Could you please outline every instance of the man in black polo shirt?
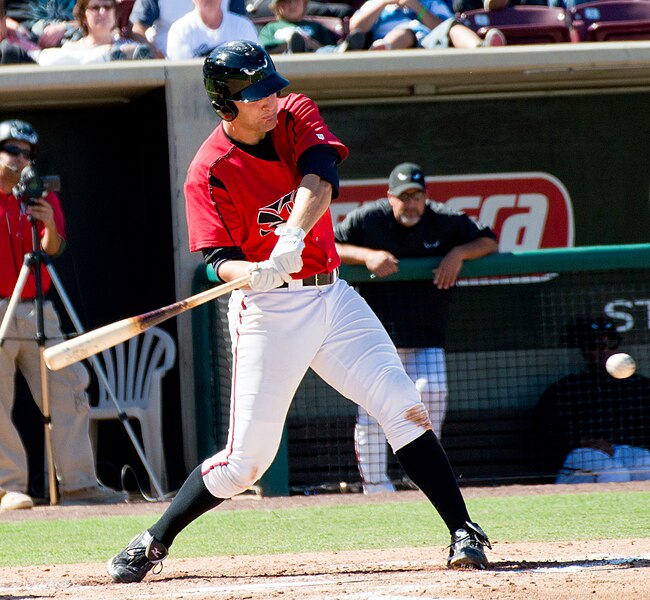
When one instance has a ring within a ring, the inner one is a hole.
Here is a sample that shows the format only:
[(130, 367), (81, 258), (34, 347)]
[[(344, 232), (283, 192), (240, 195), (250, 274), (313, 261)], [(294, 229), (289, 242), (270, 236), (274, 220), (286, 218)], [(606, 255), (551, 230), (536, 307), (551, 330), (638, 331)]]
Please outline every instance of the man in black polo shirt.
[[(432, 281), (412, 281), (359, 284), (359, 291), (383, 323), (396, 346), (408, 374), (414, 381), (428, 410), (435, 433), (440, 436), (446, 410), (447, 384), (444, 348), (451, 291), (465, 260), (478, 258), (496, 252), (498, 248), (495, 234), (462, 213), (448, 209), (444, 205), (427, 199), (424, 173), (417, 164), (403, 163), (394, 168), (390, 175), (387, 198), (365, 203), (350, 213), (335, 229), (336, 247), (344, 264), (363, 265), (376, 277), (384, 277), (398, 272), (400, 258), (443, 257), (438, 267), (434, 269)], [(376, 420), (359, 407), (355, 436), (359, 470), (362, 478), (364, 493), (395, 491), (386, 471), (386, 440)]]

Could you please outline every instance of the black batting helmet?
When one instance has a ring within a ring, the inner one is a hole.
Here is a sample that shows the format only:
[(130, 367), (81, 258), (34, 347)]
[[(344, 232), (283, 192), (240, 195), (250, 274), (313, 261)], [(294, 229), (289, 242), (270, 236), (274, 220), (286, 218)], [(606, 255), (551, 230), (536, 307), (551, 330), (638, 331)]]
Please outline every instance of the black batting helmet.
[(0, 145), (9, 140), (17, 140), (26, 142), (31, 145), (32, 155), (36, 151), (39, 140), (39, 136), (30, 124), (22, 120), (14, 119), (0, 122)]
[(231, 121), (237, 116), (238, 110), (234, 102), (253, 102), (277, 93), (289, 85), (289, 81), (277, 73), (273, 60), (259, 44), (248, 41), (233, 41), (222, 44), (214, 49), (205, 60), (203, 68), (204, 84), (214, 110), (223, 120)]

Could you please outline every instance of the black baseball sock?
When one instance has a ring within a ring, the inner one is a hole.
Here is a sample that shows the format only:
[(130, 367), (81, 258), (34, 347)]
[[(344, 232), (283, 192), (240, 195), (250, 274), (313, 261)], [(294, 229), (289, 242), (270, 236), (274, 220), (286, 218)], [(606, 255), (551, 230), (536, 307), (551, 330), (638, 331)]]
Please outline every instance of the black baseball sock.
[(451, 532), (463, 526), (465, 522), (470, 520), (467, 509), (447, 456), (438, 439), (432, 431), (428, 430), (418, 438), (400, 449), (395, 453), (407, 475), (422, 491), (432, 503)]
[(201, 473), (201, 467), (199, 464), (190, 474), (163, 515), (153, 526), (148, 529), (149, 533), (159, 541), (169, 548), (178, 534), (190, 523), (206, 512), (222, 503), (223, 499), (214, 497), (206, 488)]

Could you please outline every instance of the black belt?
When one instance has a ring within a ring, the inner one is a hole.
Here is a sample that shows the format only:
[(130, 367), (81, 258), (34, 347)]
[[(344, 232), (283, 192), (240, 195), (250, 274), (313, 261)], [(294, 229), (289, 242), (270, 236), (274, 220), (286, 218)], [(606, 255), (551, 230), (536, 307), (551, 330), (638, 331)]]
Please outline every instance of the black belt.
[[(335, 282), (337, 278), (338, 269), (333, 270), (335, 271), (321, 273), (305, 278), (301, 280), (294, 280), (297, 281), (301, 281), (303, 286), (316, 286), (329, 285)], [(289, 284), (285, 282), (279, 288), (285, 288), (289, 287)]]

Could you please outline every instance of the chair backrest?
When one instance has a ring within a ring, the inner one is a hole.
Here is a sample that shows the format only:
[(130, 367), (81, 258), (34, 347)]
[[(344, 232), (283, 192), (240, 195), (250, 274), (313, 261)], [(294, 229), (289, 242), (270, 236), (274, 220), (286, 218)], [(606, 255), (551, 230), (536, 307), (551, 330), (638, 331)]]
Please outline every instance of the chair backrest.
[(510, 6), (502, 9), (492, 10), (474, 10), (461, 13), (460, 18), (463, 23), (483, 38), (490, 28), (498, 28), (503, 32), (509, 45), (559, 43), (571, 42), (571, 21), (568, 13), (563, 8), (542, 6)]
[(580, 4), (573, 8), (570, 12), (574, 27), (577, 32), (579, 41), (650, 40), (650, 0), (599, 0), (597, 1)]
[[(176, 345), (171, 335), (156, 326), (133, 338), (101, 353), (100, 363), (104, 369), (107, 380), (116, 397), (123, 405), (124, 409), (131, 407), (144, 408), (148, 403), (152, 384), (173, 366), (176, 355)], [(97, 408), (114, 407), (103, 381), (99, 378), (99, 398)]]
[(308, 15), (305, 19), (320, 23), (334, 33), (339, 41), (346, 37), (349, 33), (349, 17), (342, 18), (334, 16), (328, 16)]

